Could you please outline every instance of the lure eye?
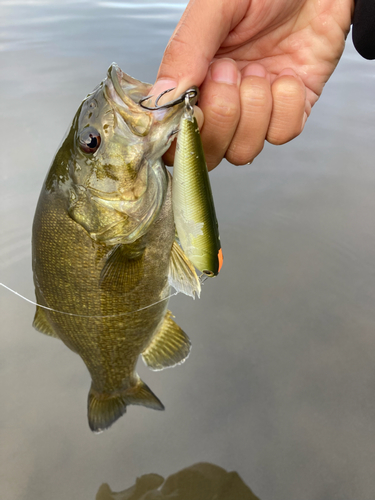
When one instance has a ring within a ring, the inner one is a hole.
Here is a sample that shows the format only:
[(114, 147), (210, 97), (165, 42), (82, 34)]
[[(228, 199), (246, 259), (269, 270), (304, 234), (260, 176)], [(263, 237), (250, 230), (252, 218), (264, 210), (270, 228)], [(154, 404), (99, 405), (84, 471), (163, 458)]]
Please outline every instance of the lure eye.
[(201, 271), (207, 276), (209, 277), (213, 277), (214, 275), (214, 273), (212, 271), (206, 270)]
[(82, 151), (86, 153), (90, 153), (91, 154), (96, 152), (99, 147), (101, 143), (101, 137), (98, 131), (93, 127), (86, 127), (81, 133), (79, 137), (79, 145)]

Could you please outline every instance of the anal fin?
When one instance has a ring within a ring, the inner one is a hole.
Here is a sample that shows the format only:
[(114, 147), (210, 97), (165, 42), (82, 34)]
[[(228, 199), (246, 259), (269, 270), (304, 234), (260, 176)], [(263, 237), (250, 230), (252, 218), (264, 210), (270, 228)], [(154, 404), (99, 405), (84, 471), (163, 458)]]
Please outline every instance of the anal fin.
[(111, 251), (108, 256), (104, 266), (101, 272), (100, 283), (100, 287), (107, 290), (126, 291), (132, 290), (139, 282), (143, 276), (144, 272), (144, 266), (143, 253), (139, 253), (134, 255), (130, 255), (126, 245), (118, 244)]
[(192, 296), (195, 300), (195, 294), (200, 298), (201, 285), (193, 264), (192, 264), (176, 241), (174, 241), (172, 246), (169, 267), (169, 284), (174, 287), (177, 291)]
[(38, 306), (37, 307), (32, 326), (38, 331), (47, 335), (55, 338), (60, 339), (60, 337), (56, 334), (47, 317), (44, 309)]
[(191, 343), (188, 337), (178, 325), (173, 321), (171, 312), (167, 311), (163, 322), (160, 329), (153, 338), (146, 350), (142, 353), (142, 357), (147, 366), (154, 370), (161, 370), (168, 367), (171, 367), (183, 362), (189, 355), (191, 348)]

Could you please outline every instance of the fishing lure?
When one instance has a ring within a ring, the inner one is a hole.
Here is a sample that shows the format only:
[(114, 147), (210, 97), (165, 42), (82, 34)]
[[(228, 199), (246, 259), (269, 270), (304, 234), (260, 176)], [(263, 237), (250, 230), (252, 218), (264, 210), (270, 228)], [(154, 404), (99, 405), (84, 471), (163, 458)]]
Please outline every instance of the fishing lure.
[(192, 109), (188, 92), (185, 96), (185, 111), (180, 122), (174, 164), (172, 190), (172, 203), (176, 228), (181, 245), (186, 255), (197, 269), (209, 277), (217, 276), (222, 266), (223, 258), (217, 220), (209, 177), (198, 125)]

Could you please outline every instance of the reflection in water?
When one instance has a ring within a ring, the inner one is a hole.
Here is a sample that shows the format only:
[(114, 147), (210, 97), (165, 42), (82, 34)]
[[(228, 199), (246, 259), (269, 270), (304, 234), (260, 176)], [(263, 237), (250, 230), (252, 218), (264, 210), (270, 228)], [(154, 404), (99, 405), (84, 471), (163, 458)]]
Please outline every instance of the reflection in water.
[(108, 484), (104, 484), (100, 487), (95, 500), (201, 500), (259, 500), (236, 472), (227, 472), (219, 466), (208, 463), (198, 463), (169, 476), (165, 481), (161, 475), (153, 474), (147, 474), (137, 478), (135, 485), (128, 489), (117, 493), (112, 492)]
[(140, 405), (161, 411), (165, 407), (134, 371), (140, 353), (148, 367), (157, 371), (180, 363), (190, 354), (190, 340), (175, 322), (167, 308), (171, 284), (177, 290), (193, 295), (200, 290), (200, 283), (194, 269), (176, 242), (171, 200), (171, 181), (161, 159), (178, 127), (185, 105), (183, 101), (164, 111), (146, 111), (138, 105), (139, 99), (149, 93), (150, 85), (131, 78), (113, 63), (108, 72), (108, 77), (81, 104), (68, 133), (56, 155), (41, 192), (33, 224), (33, 272), (38, 305), (33, 325), (40, 332), (60, 339), (83, 359), (90, 373), (92, 381), (88, 402), (88, 419), (91, 430), (99, 432), (107, 428), (125, 413), (127, 405)]

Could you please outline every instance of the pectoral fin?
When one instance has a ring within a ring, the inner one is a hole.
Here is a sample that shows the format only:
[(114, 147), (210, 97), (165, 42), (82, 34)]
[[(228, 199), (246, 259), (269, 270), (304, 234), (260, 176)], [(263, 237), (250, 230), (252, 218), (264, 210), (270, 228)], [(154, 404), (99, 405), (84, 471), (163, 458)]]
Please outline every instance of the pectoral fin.
[(172, 247), (169, 268), (169, 284), (175, 288), (177, 292), (182, 292), (193, 297), (195, 300), (195, 294), (200, 298), (201, 285), (198, 277), (192, 264), (175, 240)]
[(146, 350), (142, 353), (142, 357), (145, 363), (153, 370), (161, 370), (168, 367), (171, 367), (183, 362), (189, 355), (191, 347), (191, 343), (188, 337), (178, 325), (173, 321), (171, 312), (167, 310), (162, 326), (158, 332), (153, 338)]
[(100, 288), (107, 290), (113, 290), (126, 292), (132, 290), (139, 282), (143, 276), (144, 272), (144, 265), (143, 254), (135, 256), (134, 258), (129, 258), (129, 254), (125, 245), (120, 244), (115, 246), (109, 254), (101, 272), (100, 283)]
[(55, 338), (60, 339), (60, 337), (56, 334), (47, 317), (44, 309), (38, 306), (37, 307), (32, 326), (38, 331), (47, 335)]

